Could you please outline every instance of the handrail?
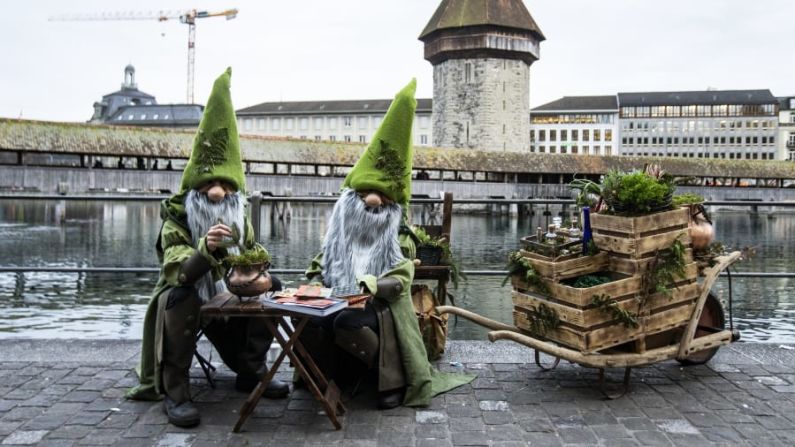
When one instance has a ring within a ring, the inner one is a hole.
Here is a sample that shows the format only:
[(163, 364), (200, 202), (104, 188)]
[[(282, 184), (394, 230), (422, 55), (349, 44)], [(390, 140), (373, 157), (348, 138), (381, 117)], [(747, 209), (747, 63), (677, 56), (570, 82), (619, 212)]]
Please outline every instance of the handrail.
[[(169, 195), (157, 194), (145, 195), (137, 194), (133, 195), (115, 194), (87, 194), (73, 195), (17, 193), (0, 193), (0, 200), (46, 200), (71, 201), (160, 201), (171, 196)], [(522, 205), (547, 205), (551, 204), (566, 205), (572, 205), (576, 202), (571, 199), (556, 198), (528, 199), (509, 198), (505, 199), (491, 198), (484, 198), (480, 199), (455, 199), (454, 204), (465, 204), (469, 205), (482, 204), (509, 205), (513, 204)], [(795, 207), (795, 201), (730, 200), (721, 200), (719, 201), (706, 201), (703, 205), (712, 206), (727, 206), (750, 207), (766, 206), (789, 207)], [(338, 200), (339, 196), (262, 196), (259, 201), (263, 202), (318, 203), (333, 203)], [(429, 198), (411, 198), (411, 204), (438, 204), (443, 203), (443, 199)]]
[[(150, 274), (159, 273), (160, 269), (156, 267), (57, 267), (15, 266), (0, 266), (0, 273), (112, 273), (135, 274)], [(731, 275), (736, 278), (795, 278), (795, 272), (760, 272), (746, 271), (744, 272), (732, 272)], [(503, 270), (463, 270), (462, 273), (467, 276), (498, 276), (503, 277), (507, 275), (509, 271)], [(279, 274), (303, 274), (305, 269), (272, 269), (268, 270), (272, 273)], [(726, 276), (725, 271), (719, 276)]]

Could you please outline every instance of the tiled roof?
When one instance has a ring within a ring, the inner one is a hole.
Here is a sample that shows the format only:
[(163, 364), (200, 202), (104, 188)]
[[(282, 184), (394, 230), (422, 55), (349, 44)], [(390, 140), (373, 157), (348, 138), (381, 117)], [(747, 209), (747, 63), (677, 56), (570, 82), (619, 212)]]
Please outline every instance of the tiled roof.
[[(342, 100), (320, 101), (276, 102), (267, 102), (237, 110), (237, 115), (274, 115), (297, 114), (313, 114), (374, 113), (384, 114), (393, 100), (390, 99), (377, 99), (373, 100)], [(433, 101), (429, 98), (418, 98), (416, 112), (430, 113)]]
[(431, 34), (439, 30), (478, 26), (496, 26), (517, 29), (532, 32), (540, 41), (545, 39), (540, 29), (521, 0), (443, 0), (426, 26), (418, 37), (423, 40)]
[[(465, 171), (524, 173), (562, 173), (603, 174), (614, 168), (624, 170), (638, 168), (649, 162), (660, 163), (672, 175), (785, 179), (795, 179), (795, 163), (783, 161), (666, 158), (650, 157), (560, 155), (502, 152), (497, 153), (473, 150), (415, 147), (414, 169), (439, 169)], [(162, 157), (167, 158), (188, 158), (191, 149), (195, 132), (183, 130), (48, 122), (10, 119), (0, 119), (0, 150), (22, 150), (34, 152), (73, 153), (97, 155)], [(267, 137), (240, 136), (240, 144), (244, 161), (261, 162), (353, 166), (365, 149), (365, 144), (320, 142)]]
[(727, 104), (742, 105), (754, 105), (775, 104), (779, 102), (768, 89), (763, 90), (740, 90), (706, 91), (666, 92), (652, 92), (618, 93), (619, 106), (650, 106), (703, 105), (723, 105)]
[(123, 107), (116, 111), (107, 121), (108, 124), (139, 125), (155, 125), (159, 126), (176, 125), (198, 125), (201, 119), (203, 111), (203, 106), (195, 104), (155, 104), (151, 105), (145, 105), (129, 106)]
[(607, 95), (605, 96), (572, 96), (564, 97), (532, 109), (531, 112), (562, 111), (586, 111), (603, 110), (618, 111), (616, 95)]

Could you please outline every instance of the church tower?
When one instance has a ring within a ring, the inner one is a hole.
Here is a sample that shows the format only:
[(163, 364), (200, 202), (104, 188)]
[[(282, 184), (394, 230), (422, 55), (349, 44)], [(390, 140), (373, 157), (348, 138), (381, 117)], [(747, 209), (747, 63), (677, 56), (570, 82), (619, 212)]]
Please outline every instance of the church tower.
[(424, 56), (433, 66), (433, 146), (440, 147), (471, 148), (490, 151), (514, 151), (523, 152), (529, 150), (529, 81), (530, 65), (540, 57), (540, 44), (545, 38), (521, 0), (443, 0), (419, 37), (424, 43)]

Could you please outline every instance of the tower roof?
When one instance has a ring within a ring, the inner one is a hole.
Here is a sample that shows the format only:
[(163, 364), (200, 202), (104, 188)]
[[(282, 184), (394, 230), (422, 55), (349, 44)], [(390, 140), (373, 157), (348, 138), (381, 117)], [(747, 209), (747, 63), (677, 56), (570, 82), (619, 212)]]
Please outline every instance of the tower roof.
[(443, 0), (419, 37), (422, 41), (431, 34), (440, 30), (476, 26), (496, 26), (528, 31), (534, 35), (538, 40), (546, 40), (540, 29), (521, 0)]

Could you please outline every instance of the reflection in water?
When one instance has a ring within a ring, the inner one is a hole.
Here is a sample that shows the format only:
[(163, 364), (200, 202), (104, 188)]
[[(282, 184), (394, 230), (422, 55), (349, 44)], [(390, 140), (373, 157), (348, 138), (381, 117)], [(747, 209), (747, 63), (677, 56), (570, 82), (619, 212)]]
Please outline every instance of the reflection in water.
[[(153, 245), (160, 227), (158, 203), (46, 202), (4, 200), (0, 204), (0, 265), (158, 267)], [(155, 274), (0, 273), (0, 338), (18, 337), (53, 338), (140, 338), (142, 318), (156, 279)], [(743, 339), (781, 343), (795, 341), (795, 279), (734, 279), (734, 324), (742, 331)], [(756, 246), (758, 256), (738, 266), (740, 271), (795, 272), (795, 214), (753, 215), (742, 212), (722, 212), (715, 215), (718, 239), (733, 247)], [(508, 252), (516, 249), (521, 236), (534, 233), (537, 226), (545, 226), (546, 217), (539, 214), (532, 219), (498, 216), (456, 215), (453, 220), (452, 246), (464, 270), (503, 269)], [(262, 241), (272, 254), (274, 268), (304, 268), (319, 250), (331, 204), (308, 205), (292, 205), (292, 220), (280, 222), (266, 205), (262, 213)], [(502, 278), (477, 276), (464, 281), (454, 293), (458, 305), (499, 321), (511, 322), (510, 285), (502, 286)], [(461, 339), (485, 339), (485, 330), (461, 319), (451, 330), (451, 337)], [(727, 281), (722, 279), (714, 290), (723, 301), (728, 300)], [(299, 281), (300, 277), (284, 277), (285, 281)], [(420, 220), (421, 210), (418, 206), (413, 213)]]

